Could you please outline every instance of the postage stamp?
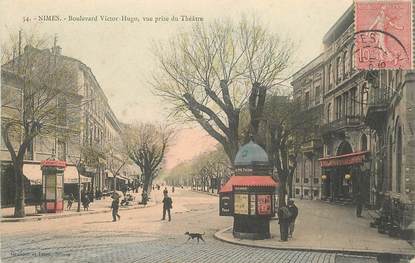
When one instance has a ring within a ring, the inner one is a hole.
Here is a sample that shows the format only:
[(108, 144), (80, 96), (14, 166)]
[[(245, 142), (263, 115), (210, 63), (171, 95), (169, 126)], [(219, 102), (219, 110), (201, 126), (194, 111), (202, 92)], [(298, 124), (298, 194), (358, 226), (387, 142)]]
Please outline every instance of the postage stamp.
[(357, 69), (367, 70), (376, 69), (412, 69), (413, 65), (412, 42), (412, 5), (410, 0), (386, 0), (381, 1), (369, 0), (355, 0), (355, 54), (354, 58)]

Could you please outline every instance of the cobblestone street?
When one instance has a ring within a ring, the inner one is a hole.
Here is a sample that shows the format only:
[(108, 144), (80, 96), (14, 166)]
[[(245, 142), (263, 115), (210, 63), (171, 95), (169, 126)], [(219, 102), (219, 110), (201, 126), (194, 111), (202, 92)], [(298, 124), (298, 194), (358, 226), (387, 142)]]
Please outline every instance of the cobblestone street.
[[(232, 224), (232, 218), (218, 217), (217, 202), (217, 197), (186, 191), (177, 191), (173, 194), (174, 206), (174, 212), (172, 216), (172, 222), (160, 221), (161, 213), (161, 205), (137, 210), (121, 211), (121, 221), (112, 223), (110, 213), (38, 221), (38, 222), (5, 223), (1, 225), (2, 238), (2, 262), (153, 262), (319, 262), (376, 262), (373, 258), (357, 257), (346, 257), (332, 253), (306, 252), (256, 248), (234, 245), (222, 242), (212, 238), (215, 232)], [(205, 242), (198, 243), (193, 240), (186, 242), (187, 238), (183, 233), (187, 231), (205, 233)]]

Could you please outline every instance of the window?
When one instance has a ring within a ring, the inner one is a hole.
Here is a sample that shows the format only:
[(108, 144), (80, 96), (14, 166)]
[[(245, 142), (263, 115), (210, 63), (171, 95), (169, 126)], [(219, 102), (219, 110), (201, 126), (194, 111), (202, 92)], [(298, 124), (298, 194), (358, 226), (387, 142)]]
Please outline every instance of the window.
[(341, 96), (337, 96), (335, 102), (336, 100), (336, 119), (340, 119), (342, 116), (342, 98)]
[(309, 190), (308, 189), (304, 189), (304, 196), (308, 196), (309, 194)]
[(305, 109), (309, 108), (310, 101), (310, 97), (309, 94), (310, 96), (309, 92), (306, 92), (305, 95)]
[(357, 88), (355, 87), (351, 89), (350, 94), (351, 105), (350, 112), (351, 116), (356, 116), (357, 114), (357, 103), (356, 103), (358, 99), (357, 96)]
[(355, 46), (353, 45), (351, 50), (350, 57), (351, 63), (350, 63), (351, 65), (350, 72), (353, 72), (355, 69)]
[(57, 156), (59, 160), (66, 160), (66, 143), (64, 141), (58, 140), (57, 147), (58, 147), (57, 152)]
[(315, 89), (315, 103), (316, 105), (320, 103), (320, 86), (316, 86)]
[(309, 183), (309, 179), (308, 178), (304, 178), (304, 182), (305, 184)]
[(360, 101), (360, 107), (361, 113), (360, 111), (360, 116), (364, 116), (365, 112), (364, 112), (367, 106), (368, 98), (368, 90), (367, 83), (365, 83), (362, 87), (362, 89)]
[(348, 51), (344, 52), (343, 61), (344, 72), (344, 76), (345, 76), (349, 73), (350, 65), (350, 56), (348, 52), (346, 52)]
[(59, 97), (57, 101), (57, 124), (62, 126), (66, 126), (67, 118), (67, 102), (65, 97)]
[(300, 180), (297, 176), (295, 182), (298, 183), (300, 182)]
[(319, 179), (318, 178), (314, 178), (313, 181), (314, 184), (318, 184), (319, 183)]
[(401, 127), (399, 127), (397, 132), (397, 136), (396, 155), (396, 192), (401, 193), (402, 191), (402, 131)]
[(328, 67), (328, 90), (330, 90), (333, 80), (332, 67), (331, 63)]
[(392, 138), (392, 134), (390, 134), (389, 137), (388, 157), (388, 172), (389, 170), (388, 177), (388, 190), (391, 191), (392, 189), (392, 174), (393, 170), (392, 153), (393, 155), (392, 146), (392, 142), (393, 144)]
[(320, 196), (319, 195), (319, 191), (318, 190), (314, 190), (313, 192), (313, 196), (316, 197)]
[(295, 191), (296, 195), (299, 195), (300, 193), (300, 189), (296, 188)]
[(332, 115), (331, 110), (331, 103), (329, 103), (327, 107), (327, 123), (330, 123), (331, 121), (331, 113)]
[(341, 57), (338, 57), (337, 60), (337, 64), (336, 81), (338, 84), (342, 79), (342, 74), (343, 70), (342, 65), (342, 61)]
[(361, 151), (366, 151), (368, 147), (367, 146), (367, 137), (364, 133), (361, 138)]
[(349, 92), (345, 92), (343, 96), (344, 97), (343, 102), (343, 111), (342, 111), (346, 117), (350, 115), (350, 107)]

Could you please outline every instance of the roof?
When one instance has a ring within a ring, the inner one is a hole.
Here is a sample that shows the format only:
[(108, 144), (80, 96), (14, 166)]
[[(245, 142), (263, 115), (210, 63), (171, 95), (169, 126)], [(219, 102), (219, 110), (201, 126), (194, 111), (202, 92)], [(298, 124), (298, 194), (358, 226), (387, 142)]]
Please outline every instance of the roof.
[(233, 186), (240, 186), (269, 187), (277, 187), (278, 185), (271, 176), (232, 176), (226, 184), (220, 189), (220, 193), (228, 192), (232, 192), (233, 190)]
[(354, 4), (352, 4), (343, 14), (328, 31), (324, 36), (323, 39), (323, 43), (327, 45), (331, 44), (353, 23), (354, 19)]
[(235, 158), (234, 163), (235, 166), (247, 166), (255, 164), (268, 164), (268, 156), (264, 149), (262, 147), (255, 143), (251, 140), (250, 142), (242, 146), (239, 150)]

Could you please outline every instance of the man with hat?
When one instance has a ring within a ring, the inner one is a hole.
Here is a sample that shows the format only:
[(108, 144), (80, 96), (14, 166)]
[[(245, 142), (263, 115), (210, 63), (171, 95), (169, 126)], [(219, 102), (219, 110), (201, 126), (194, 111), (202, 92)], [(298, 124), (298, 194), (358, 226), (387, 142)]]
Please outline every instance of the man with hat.
[(298, 215), (298, 209), (294, 203), (294, 200), (290, 199), (289, 201), (288, 199), (288, 210), (289, 210), (291, 215), (289, 225), (289, 234), (288, 232), (289, 237), (292, 237), (294, 230), (295, 225), (295, 221)]

